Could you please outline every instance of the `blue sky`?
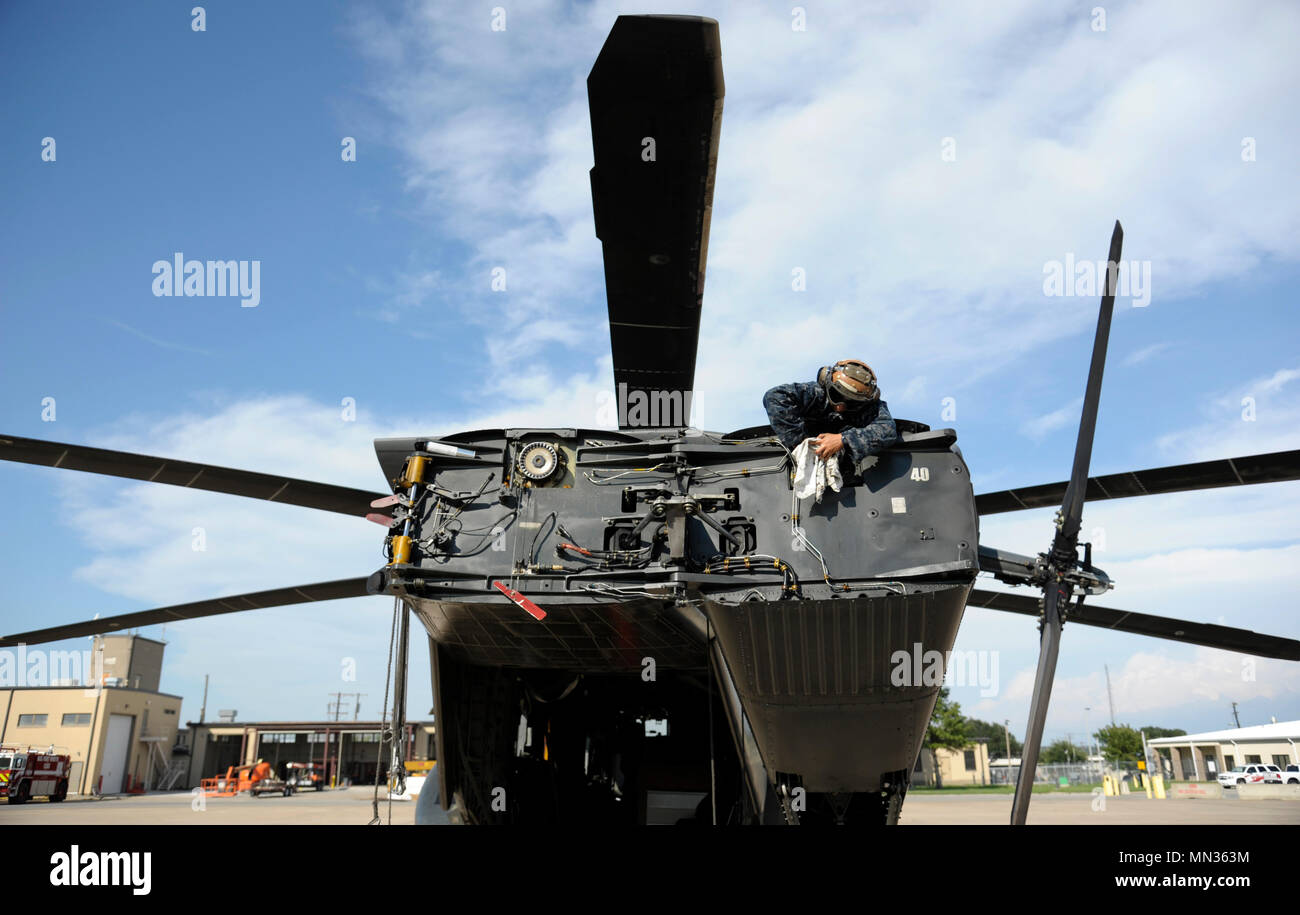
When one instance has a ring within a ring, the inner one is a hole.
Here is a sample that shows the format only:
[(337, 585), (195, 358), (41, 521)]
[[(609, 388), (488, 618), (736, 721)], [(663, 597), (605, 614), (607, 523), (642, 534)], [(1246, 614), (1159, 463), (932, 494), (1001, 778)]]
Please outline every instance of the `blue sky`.
[[(591, 226), (585, 77), (616, 14), (633, 10), (604, 4), (510, 3), (503, 32), (491, 29), (492, 4), (208, 4), (206, 32), (191, 31), (190, 4), (0, 6), (0, 192), (0, 430), (381, 489), (371, 438), (511, 424), (597, 425), (611, 380), (599, 246)], [(788, 6), (663, 6), (720, 20), (727, 85), (697, 385), (700, 425), (722, 430), (763, 422), (761, 392), (846, 355), (872, 363), (894, 414), (956, 428), (979, 491), (1062, 479), (1068, 472), (1096, 311), (1096, 296), (1044, 297), (1043, 266), (1054, 260), (1103, 258), (1114, 218), (1126, 225), (1125, 259), (1150, 264), (1151, 303), (1118, 300), (1093, 466), (1097, 473), (1300, 447), (1297, 149), (1300, 15), (1290, 4), (1125, 4), (1097, 31), (1089, 3), (807, 5), (807, 29), (795, 31)], [(1, 466), (4, 632), (269, 587), (365, 574), (381, 564), (379, 527), (301, 509), (21, 466)], [(1297, 636), (1300, 483), (1088, 507), (1083, 527), (1106, 537), (1096, 559), (1119, 583), (1105, 604)], [(378, 713), (390, 604), (378, 597), (169, 626), (164, 688), (184, 695), (186, 718), (196, 716), (205, 672), (213, 675), (210, 708), (237, 708), (245, 719), (323, 716), (329, 692), (364, 691), (363, 714)], [(1069, 627), (1047, 728), (1048, 739), (1099, 725), (1109, 664), (1119, 720), (1197, 730), (1224, 727), (1237, 700), (1244, 724), (1300, 717), (1298, 665), (1262, 661), (1248, 680), (1236, 655)], [(956, 648), (998, 652), (1000, 690), (954, 689), (967, 712), (1023, 728), (1037, 640), (1030, 620), (971, 609)], [(261, 304), (246, 309), (233, 297), (154, 297), (152, 264), (179, 251), (192, 258), (261, 261)], [(986, 519), (983, 542), (1031, 554), (1048, 546), (1050, 511)], [(411, 713), (427, 712), (427, 661), (416, 650)], [(341, 161), (342, 138), (356, 138), (357, 161)], [(489, 289), (496, 266), (507, 269), (507, 291)], [(55, 138), (57, 161), (41, 161), (43, 137)], [(193, 527), (205, 529), (207, 550), (191, 550)], [(807, 272), (807, 291), (791, 290), (793, 269)], [(42, 399), (53, 397), (56, 421), (42, 422)], [(347, 658), (357, 659), (357, 681), (340, 679)], [(940, 419), (945, 397), (956, 402), (956, 420)]]

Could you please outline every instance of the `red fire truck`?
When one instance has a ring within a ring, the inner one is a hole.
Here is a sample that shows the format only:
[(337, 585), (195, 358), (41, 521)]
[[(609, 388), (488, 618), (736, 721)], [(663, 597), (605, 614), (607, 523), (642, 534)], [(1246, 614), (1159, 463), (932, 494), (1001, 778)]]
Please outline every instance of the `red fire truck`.
[(51, 802), (63, 801), (67, 796), (70, 755), (54, 753), (52, 747), (48, 753), (31, 748), (0, 747), (0, 798), (7, 798), (9, 804), (21, 804), (34, 797), (46, 796)]

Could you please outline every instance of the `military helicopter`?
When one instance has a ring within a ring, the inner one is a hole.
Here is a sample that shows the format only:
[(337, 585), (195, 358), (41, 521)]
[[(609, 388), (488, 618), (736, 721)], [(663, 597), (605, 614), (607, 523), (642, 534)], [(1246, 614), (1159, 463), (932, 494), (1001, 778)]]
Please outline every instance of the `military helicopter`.
[[(0, 645), (30, 644), (213, 615), (366, 595), (395, 598), (396, 719), (403, 714), (410, 615), (427, 631), (436, 722), (438, 798), (451, 821), (469, 823), (642, 823), (659, 795), (675, 792), (701, 796), (694, 823), (896, 824), (938, 691), (936, 682), (897, 682), (894, 654), (920, 645), (947, 657), (967, 605), (1034, 616), (1042, 643), (1011, 822), (1024, 824), (1064, 622), (1070, 622), (1268, 657), (1300, 660), (1300, 641), (1094, 605), (1113, 584), (1078, 541), (1084, 502), (1300, 479), (1300, 450), (1088, 477), (1123, 236), (1116, 222), (1069, 481), (976, 495), (954, 431), (899, 419), (901, 439), (820, 503), (801, 502), (792, 486), (789, 453), (766, 425), (719, 434), (688, 427), (724, 90), (718, 24), (707, 18), (623, 15), (616, 20), (588, 78), (595, 165), (591, 172), (595, 228), (602, 245), (620, 429), (513, 428), (376, 440), (376, 454), (391, 491), (380, 493), (233, 469), (10, 436), (0, 437), (0, 458), (249, 497), (362, 517), (384, 525), (387, 565), (367, 576), (206, 600), (7, 636)], [(1032, 558), (980, 544), (981, 515), (1060, 505), (1050, 549)], [(974, 589), (980, 571), (1041, 593), (1028, 596)]]

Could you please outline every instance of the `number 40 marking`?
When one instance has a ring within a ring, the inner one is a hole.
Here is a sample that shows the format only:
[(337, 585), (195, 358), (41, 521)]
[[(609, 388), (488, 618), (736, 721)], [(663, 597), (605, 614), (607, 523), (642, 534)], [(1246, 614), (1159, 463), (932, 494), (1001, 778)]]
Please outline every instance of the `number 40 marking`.
[(913, 467), (910, 476), (911, 480), (921, 482), (928, 482), (930, 478), (929, 469), (930, 468), (922, 466), (923, 467)]

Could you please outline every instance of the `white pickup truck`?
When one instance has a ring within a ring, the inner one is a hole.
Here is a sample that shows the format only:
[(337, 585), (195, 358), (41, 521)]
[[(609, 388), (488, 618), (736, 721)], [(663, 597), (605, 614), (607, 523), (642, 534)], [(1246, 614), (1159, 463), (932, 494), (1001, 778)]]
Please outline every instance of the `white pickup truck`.
[(1231, 771), (1221, 772), (1217, 777), (1218, 782), (1226, 788), (1233, 787), (1245, 783), (1249, 784), (1266, 783), (1279, 784), (1284, 781), (1283, 774), (1278, 766), (1269, 764), (1248, 764), (1235, 766)]

